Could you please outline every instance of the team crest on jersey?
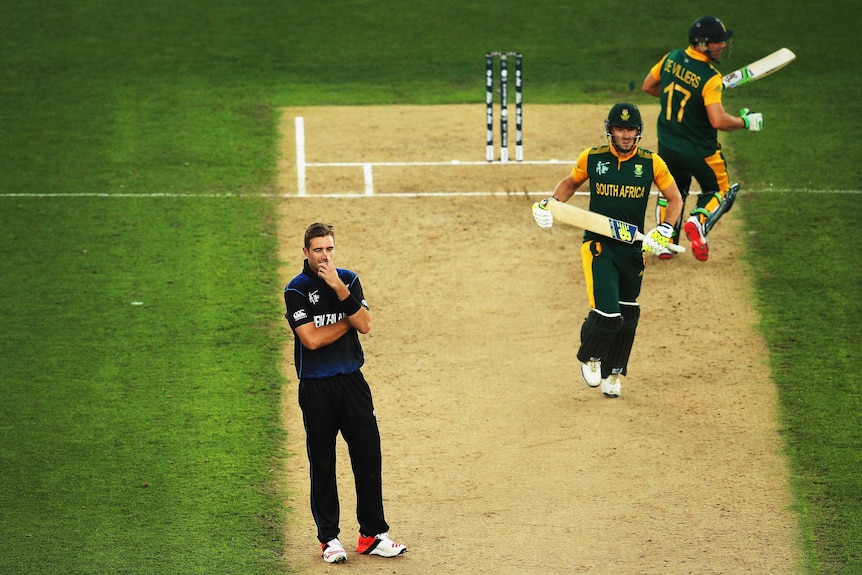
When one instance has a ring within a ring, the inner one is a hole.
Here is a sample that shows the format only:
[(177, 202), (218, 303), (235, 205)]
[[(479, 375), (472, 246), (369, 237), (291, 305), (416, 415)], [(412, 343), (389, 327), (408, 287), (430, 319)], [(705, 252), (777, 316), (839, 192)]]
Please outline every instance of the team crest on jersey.
[(317, 290), (313, 291), (308, 294), (308, 298), (309, 302), (313, 305), (316, 305), (320, 300), (320, 296)]
[(636, 164), (634, 167), (634, 173), (635, 177), (642, 177), (644, 173), (642, 164)]
[(597, 174), (602, 175), (607, 173), (609, 169), (610, 163), (609, 161), (607, 162), (598, 161), (596, 166), (596, 170)]

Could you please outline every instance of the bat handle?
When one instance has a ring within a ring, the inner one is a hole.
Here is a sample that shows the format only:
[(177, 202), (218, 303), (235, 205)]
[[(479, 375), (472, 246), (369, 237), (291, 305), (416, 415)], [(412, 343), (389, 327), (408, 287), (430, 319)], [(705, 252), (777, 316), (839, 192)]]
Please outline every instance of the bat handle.
[[(686, 253), (686, 248), (677, 244), (669, 242), (666, 246), (668, 250), (678, 253)], [(635, 237), (635, 241), (642, 241), (645, 239), (645, 235), (641, 232), (637, 232)]]

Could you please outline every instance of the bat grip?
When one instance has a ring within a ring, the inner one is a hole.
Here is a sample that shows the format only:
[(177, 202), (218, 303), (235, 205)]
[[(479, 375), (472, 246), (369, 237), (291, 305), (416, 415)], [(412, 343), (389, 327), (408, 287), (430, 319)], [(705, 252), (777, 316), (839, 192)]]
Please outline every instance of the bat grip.
[[(678, 253), (686, 253), (686, 248), (675, 243), (669, 242), (665, 247), (671, 251)], [(645, 239), (645, 235), (638, 231), (635, 237), (635, 241), (642, 241)]]

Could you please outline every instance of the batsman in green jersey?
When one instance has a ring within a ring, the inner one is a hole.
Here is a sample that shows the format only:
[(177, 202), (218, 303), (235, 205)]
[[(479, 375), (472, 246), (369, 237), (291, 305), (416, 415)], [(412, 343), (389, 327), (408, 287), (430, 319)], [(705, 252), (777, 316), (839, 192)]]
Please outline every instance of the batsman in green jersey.
[[(705, 16), (695, 21), (689, 29), (689, 47), (671, 51), (652, 67), (643, 82), (642, 91), (660, 98), (661, 108), (657, 124), (658, 152), (665, 161), (680, 190), (685, 204), (693, 177), (701, 187), (701, 194), (683, 229), (691, 242), (692, 253), (699, 261), (707, 261), (709, 254), (707, 235), (717, 220), (730, 209), (739, 186), (730, 184), (725, 159), (718, 141), (718, 131), (762, 130), (762, 114), (743, 109), (738, 117), (725, 112), (722, 102), (722, 74), (712, 65), (719, 62), (725, 50), (729, 55), (732, 35), (721, 20), (712, 16)], [(659, 199), (656, 217), (660, 222), (666, 203)], [(659, 257), (669, 259), (674, 254), (666, 249)], [(675, 229), (674, 242), (678, 241), (681, 221)]]
[(541, 228), (553, 227), (553, 216), (546, 204), (554, 201), (567, 202), (579, 187), (589, 180), (590, 194), (589, 210), (636, 226), (643, 232), (651, 187), (654, 183), (667, 203), (667, 209), (658, 226), (646, 233), (642, 242), (625, 243), (590, 231), (584, 231), (581, 252), (590, 310), (581, 327), (581, 340), (577, 355), (581, 364), (581, 375), (589, 387), (600, 387), (606, 397), (619, 397), (621, 390), (621, 376), (627, 375), (627, 364), (633, 345), (640, 314), (638, 300), (645, 266), (644, 252), (661, 253), (672, 238), (674, 227), (681, 214), (683, 202), (677, 186), (660, 155), (638, 147), (643, 127), (640, 111), (633, 104), (621, 103), (612, 107), (605, 122), (608, 144), (586, 149), (580, 154), (571, 174), (557, 184), (552, 197), (533, 204), (533, 217)]

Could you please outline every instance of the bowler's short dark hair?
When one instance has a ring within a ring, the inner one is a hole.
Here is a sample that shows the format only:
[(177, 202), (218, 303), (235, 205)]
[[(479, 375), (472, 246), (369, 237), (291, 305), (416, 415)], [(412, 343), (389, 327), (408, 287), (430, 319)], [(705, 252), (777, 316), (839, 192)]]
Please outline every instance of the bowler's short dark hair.
[(310, 225), (305, 232), (304, 243), (305, 248), (309, 248), (312, 238), (331, 236), (334, 238), (335, 235), (334, 226), (330, 224), (317, 222)]

